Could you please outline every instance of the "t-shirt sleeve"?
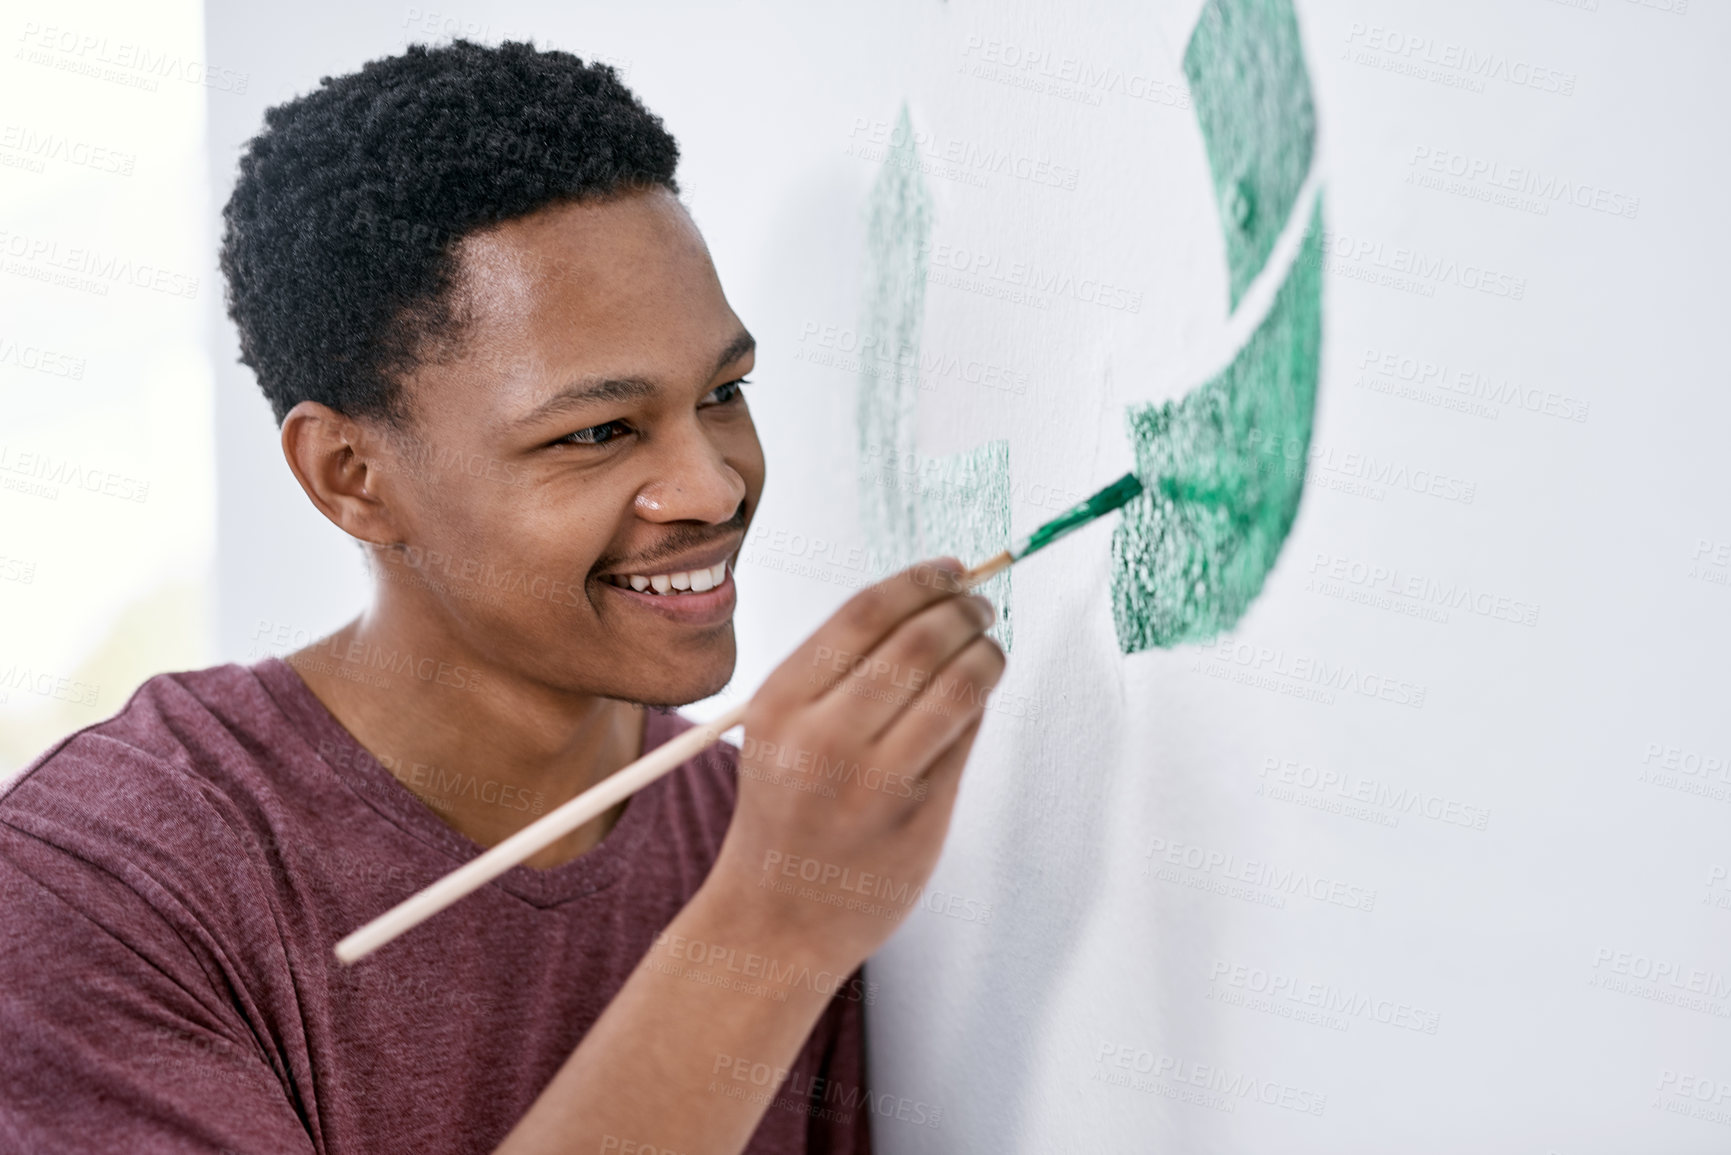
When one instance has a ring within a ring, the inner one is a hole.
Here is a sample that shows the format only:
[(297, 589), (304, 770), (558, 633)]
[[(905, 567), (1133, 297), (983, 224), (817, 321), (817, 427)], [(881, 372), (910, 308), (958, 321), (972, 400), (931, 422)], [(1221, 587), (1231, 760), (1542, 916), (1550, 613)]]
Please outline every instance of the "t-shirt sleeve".
[(0, 1041), (0, 1149), (10, 1152), (83, 1152), (141, 1155), (163, 1154), (307, 1155), (316, 1149), (277, 1073), (242, 1017), (171, 925), (112, 874), (17, 829), (0, 823)]
[[(816, 1074), (806, 1145), (807, 1155), (868, 1155), (871, 1151), (871, 1108), (866, 1086), (865, 1022), (861, 1001), (838, 994), (823, 1014), (830, 1027), (829, 1040)], [(861, 971), (856, 971), (843, 991), (864, 993), (868, 989)]]

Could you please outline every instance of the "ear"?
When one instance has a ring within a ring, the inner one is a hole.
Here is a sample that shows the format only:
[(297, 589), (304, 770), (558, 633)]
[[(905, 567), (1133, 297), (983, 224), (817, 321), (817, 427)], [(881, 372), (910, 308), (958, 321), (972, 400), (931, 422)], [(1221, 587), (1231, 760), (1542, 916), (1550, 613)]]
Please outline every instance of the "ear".
[(387, 480), (391, 471), (385, 457), (391, 453), (390, 438), (371, 422), (355, 420), (315, 401), (301, 401), (286, 416), (281, 428), (281, 447), (291, 471), (313, 504), (334, 524), (355, 539), (384, 547), (404, 540), (388, 499)]

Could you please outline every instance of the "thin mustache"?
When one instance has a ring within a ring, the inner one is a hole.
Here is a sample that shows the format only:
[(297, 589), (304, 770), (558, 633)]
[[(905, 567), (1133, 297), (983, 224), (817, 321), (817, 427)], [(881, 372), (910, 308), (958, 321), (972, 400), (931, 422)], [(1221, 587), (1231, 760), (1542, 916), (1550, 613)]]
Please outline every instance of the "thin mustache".
[[(632, 566), (651, 567), (662, 560), (742, 534), (746, 528), (745, 505), (743, 500), (731, 519), (719, 525), (706, 527), (675, 527), (669, 531), (669, 535), (649, 553), (630, 558), (620, 557), (603, 558), (597, 562), (592, 572), (599, 573), (622, 567), (628, 563)], [(630, 572), (654, 572), (649, 569), (634, 569)]]

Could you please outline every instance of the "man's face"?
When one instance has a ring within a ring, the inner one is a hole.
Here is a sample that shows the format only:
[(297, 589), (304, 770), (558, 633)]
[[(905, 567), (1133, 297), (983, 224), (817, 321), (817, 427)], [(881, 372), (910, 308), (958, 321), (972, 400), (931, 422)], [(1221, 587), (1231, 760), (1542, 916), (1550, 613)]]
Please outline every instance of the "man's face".
[(451, 650), (555, 689), (661, 704), (683, 704), (724, 686), (735, 662), (733, 564), (763, 487), (765, 461), (738, 381), (753, 368), (753, 341), (728, 305), (699, 233), (673, 195), (658, 189), (594, 203), (553, 207), (467, 238), (462, 246), (464, 341), (456, 354), (419, 368), (405, 388), (412, 413), (410, 436), (394, 439), (398, 459), (387, 481), (406, 548), (382, 554), (385, 579), (401, 582)]

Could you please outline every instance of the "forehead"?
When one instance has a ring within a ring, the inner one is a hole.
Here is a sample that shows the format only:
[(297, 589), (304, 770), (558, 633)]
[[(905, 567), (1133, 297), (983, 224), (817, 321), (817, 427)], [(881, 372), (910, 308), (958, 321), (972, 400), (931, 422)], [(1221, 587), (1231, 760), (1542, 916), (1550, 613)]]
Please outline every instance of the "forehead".
[(717, 338), (725, 342), (739, 324), (726, 302), (709, 255), (695, 224), (670, 191), (659, 188), (594, 201), (555, 205), (467, 237), (459, 248), (460, 276), (470, 341), (496, 351), (506, 347), (557, 370), (607, 373), (626, 369), (641, 372), (647, 362), (661, 362), (672, 368), (683, 356), (712, 361)]

